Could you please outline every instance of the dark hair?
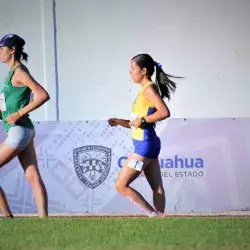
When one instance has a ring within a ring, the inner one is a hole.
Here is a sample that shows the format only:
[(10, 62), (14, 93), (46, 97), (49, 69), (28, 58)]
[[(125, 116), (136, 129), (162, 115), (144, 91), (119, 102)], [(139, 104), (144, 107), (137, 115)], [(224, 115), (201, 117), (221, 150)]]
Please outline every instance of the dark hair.
[(141, 69), (146, 68), (147, 70), (147, 76), (151, 78), (155, 71), (155, 66), (156, 68), (156, 78), (155, 82), (158, 87), (159, 88), (161, 97), (163, 98), (165, 97), (170, 100), (171, 97), (170, 92), (175, 92), (176, 87), (176, 83), (171, 80), (170, 78), (181, 78), (183, 77), (178, 77), (167, 74), (163, 71), (162, 67), (158, 62), (154, 61), (152, 57), (150, 55), (146, 54), (139, 54), (132, 58), (132, 59)]
[(23, 48), (26, 43), (24, 39), (18, 35), (16, 34), (6, 34), (0, 41), (0, 45), (1, 47), (6, 46), (11, 49), (14, 48), (15, 48), (15, 52), (14, 54), (15, 60), (23, 60), (27, 62), (28, 58), (28, 54), (23, 51)]
[(14, 54), (15, 60), (23, 60), (27, 62), (28, 60), (28, 56), (29, 58), (28, 54), (23, 51), (23, 47), (19, 46), (16, 46), (15, 48), (15, 52)]

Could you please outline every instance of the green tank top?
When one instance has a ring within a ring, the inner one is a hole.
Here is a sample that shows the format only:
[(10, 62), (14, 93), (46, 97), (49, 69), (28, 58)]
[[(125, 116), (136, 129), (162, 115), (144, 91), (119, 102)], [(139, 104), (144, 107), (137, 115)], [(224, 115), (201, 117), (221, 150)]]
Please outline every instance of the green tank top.
[(3, 101), (5, 101), (5, 111), (1, 110), (3, 123), (4, 123), (4, 129), (7, 133), (8, 132), (10, 128), (17, 125), (29, 128), (34, 128), (32, 121), (30, 119), (28, 114), (24, 116), (15, 124), (9, 124), (6, 120), (6, 119), (9, 115), (18, 111), (30, 103), (31, 91), (27, 86), (17, 87), (13, 86), (11, 81), (14, 74), (16, 68), (15, 68), (9, 72), (9, 74), (6, 79), (3, 87), (1, 92)]

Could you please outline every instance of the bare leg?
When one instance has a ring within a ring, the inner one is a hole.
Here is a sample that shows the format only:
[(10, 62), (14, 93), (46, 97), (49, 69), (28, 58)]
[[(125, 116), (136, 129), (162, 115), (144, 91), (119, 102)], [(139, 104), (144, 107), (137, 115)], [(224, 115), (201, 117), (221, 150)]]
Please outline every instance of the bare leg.
[(118, 177), (116, 181), (116, 190), (120, 193), (125, 196), (138, 206), (144, 211), (148, 213), (150, 213), (154, 211), (154, 209), (143, 197), (139, 192), (129, 186), (140, 174), (142, 172), (131, 168), (128, 165), (129, 161), (132, 159), (138, 160), (143, 162), (143, 168), (147, 166), (147, 164), (151, 161), (148, 159), (146, 159), (136, 154), (131, 154), (120, 171), (118, 175)]
[[(2, 167), (13, 159), (20, 151), (18, 151), (10, 147), (4, 143), (3, 142), (0, 146), (0, 168)], [(10, 217), (12, 218), (13, 216), (9, 207), (6, 196), (2, 188), (0, 186), (0, 209), (4, 217)]]
[(9, 207), (5, 194), (2, 188), (0, 186), (0, 210), (2, 211), (3, 217), (10, 217), (12, 218), (13, 216)]
[(153, 192), (153, 199), (154, 205), (157, 211), (164, 213), (165, 209), (165, 193), (163, 185), (162, 180), (159, 162), (158, 159), (153, 159), (149, 164), (144, 170), (144, 173), (148, 181)]
[(34, 142), (33, 138), (30, 144), (29, 144), (27, 148), (18, 155), (18, 158), (25, 172), (26, 177), (33, 191), (34, 197), (38, 211), (39, 217), (47, 217), (48, 215), (48, 211), (47, 192), (39, 171), (36, 154), (34, 146)]

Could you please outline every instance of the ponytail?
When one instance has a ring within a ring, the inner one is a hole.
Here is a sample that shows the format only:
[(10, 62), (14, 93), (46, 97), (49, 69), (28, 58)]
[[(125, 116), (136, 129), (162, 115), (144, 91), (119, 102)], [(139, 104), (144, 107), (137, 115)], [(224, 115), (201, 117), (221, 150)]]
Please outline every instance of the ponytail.
[(21, 47), (17, 46), (16, 48), (15, 46), (15, 52), (14, 57), (15, 55), (15, 60), (22, 60), (26, 62), (28, 61), (28, 56), (29, 58), (28, 54), (23, 51), (23, 47)]
[(179, 79), (183, 77), (176, 77), (168, 74), (163, 71), (161, 64), (160, 64), (157, 62), (155, 62), (156, 72), (156, 78), (155, 82), (158, 87), (160, 91), (161, 97), (163, 98), (165, 97), (170, 100), (171, 96), (171, 92), (174, 93), (176, 89), (176, 83), (169, 78), (175, 78)]
[(176, 83), (171, 80), (170, 78), (175, 78), (179, 79), (184, 77), (177, 77), (166, 74), (163, 70), (161, 64), (153, 60), (153, 59), (150, 55), (146, 54), (141, 54), (134, 56), (132, 59), (141, 69), (146, 68), (148, 77), (151, 78), (154, 73), (156, 67), (156, 78), (155, 83), (158, 87), (162, 98), (166, 98), (170, 100), (171, 94), (171, 92), (175, 92), (176, 88)]
[(26, 63), (28, 60), (28, 56), (29, 58), (28, 54), (22, 51), (21, 54), (21, 60), (25, 61)]

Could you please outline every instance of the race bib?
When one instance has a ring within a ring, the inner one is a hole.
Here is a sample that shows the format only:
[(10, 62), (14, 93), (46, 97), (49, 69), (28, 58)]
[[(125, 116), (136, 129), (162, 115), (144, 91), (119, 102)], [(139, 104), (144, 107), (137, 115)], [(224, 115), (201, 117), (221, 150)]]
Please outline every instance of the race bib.
[(2, 111), (6, 111), (6, 106), (4, 93), (1, 93), (0, 96), (0, 110)]
[[(138, 119), (138, 114), (136, 113), (132, 113), (130, 117), (130, 121), (132, 121), (136, 119), (137, 117)], [(131, 129), (137, 129), (135, 127), (131, 126)]]
[(137, 170), (135, 171), (140, 171), (141, 173), (143, 166), (143, 162), (138, 160), (132, 159), (130, 159), (128, 163), (128, 166), (131, 168)]

